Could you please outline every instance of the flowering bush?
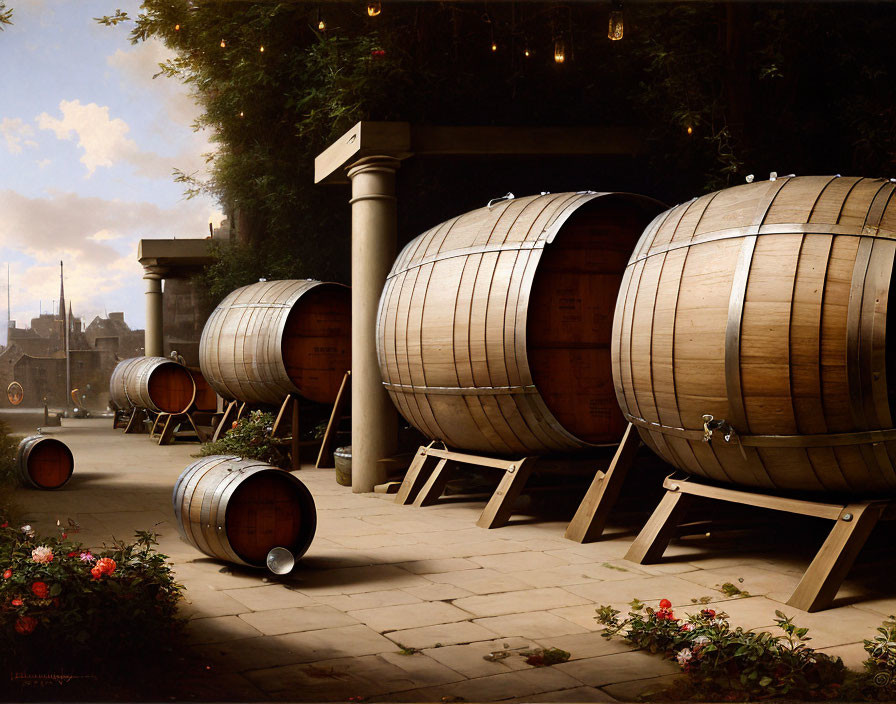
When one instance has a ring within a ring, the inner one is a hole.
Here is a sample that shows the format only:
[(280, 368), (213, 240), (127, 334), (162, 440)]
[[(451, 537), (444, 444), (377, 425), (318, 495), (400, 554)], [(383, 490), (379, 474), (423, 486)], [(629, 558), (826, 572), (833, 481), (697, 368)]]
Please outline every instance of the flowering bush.
[(806, 642), (808, 629), (796, 627), (784, 613), (776, 611), (776, 623), (783, 632), (781, 636), (730, 627), (725, 613), (704, 607), (698, 614), (676, 617), (668, 600), (662, 599), (656, 611), (635, 600), (627, 618), (620, 621), (618, 610), (603, 605), (598, 611), (597, 621), (607, 626), (603, 637), (610, 638), (618, 634), (638, 647), (676, 660), (688, 677), (683, 684), (687, 692), (676, 692), (676, 698), (686, 698), (737, 701), (783, 697), (811, 700), (829, 699), (838, 696), (847, 672), (841, 660), (813, 650)]
[(98, 554), (70, 540), (64, 528), (56, 537), (38, 537), (30, 526), (13, 526), (0, 518), (0, 662), (13, 672), (35, 667), (40, 673), (56, 667), (77, 667), (81, 672), (108, 666), (110, 656), (118, 661), (131, 655), (143, 658), (168, 647), (183, 625), (176, 608), (183, 589), (174, 580), (165, 556), (154, 551), (155, 534), (137, 531), (135, 543), (119, 542)]

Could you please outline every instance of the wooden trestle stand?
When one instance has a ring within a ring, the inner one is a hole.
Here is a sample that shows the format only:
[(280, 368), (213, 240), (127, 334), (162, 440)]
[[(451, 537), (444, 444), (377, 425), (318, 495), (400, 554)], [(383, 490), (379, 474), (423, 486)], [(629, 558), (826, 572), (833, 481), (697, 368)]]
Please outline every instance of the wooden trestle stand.
[(351, 371), (347, 371), (344, 376), (339, 388), (333, 407), (322, 441), (316, 463), (316, 468), (334, 468), (333, 457), (333, 446), (340, 423), (347, 417), (344, 411), (350, 397), (351, 383)]
[[(159, 445), (168, 445), (185, 438), (202, 443), (207, 439), (207, 433), (202, 431), (195, 421), (191, 411), (180, 413), (172, 413), (162, 412), (157, 415), (150, 431), (150, 440), (156, 440)], [(188, 429), (180, 429), (183, 425), (188, 425)]]
[(511, 515), (513, 503), (520, 494), (533, 470), (538, 457), (526, 457), (508, 460), (455, 452), (442, 448), (435, 447), (436, 440), (428, 445), (420, 447), (411, 464), (396, 496), (396, 503), (421, 507), (435, 504), (442, 494), (456, 464), (468, 464), (481, 467), (503, 470), (504, 474), (491, 498), (477, 521), (477, 526), (484, 528), (497, 528), (506, 525)]
[(149, 410), (133, 407), (131, 413), (124, 430), (124, 434), (139, 434), (147, 432), (146, 425), (146, 420), (152, 420)]
[(826, 519), (834, 521), (834, 526), (788, 601), (788, 605), (809, 612), (821, 611), (830, 607), (839, 588), (878, 521), (896, 518), (896, 501), (857, 501), (853, 503), (827, 503), (777, 496), (741, 489), (716, 487), (691, 480), (675, 479), (670, 476), (663, 482), (666, 494), (626, 554), (625, 559), (640, 564), (647, 564), (659, 561), (670, 541), (681, 517), (696, 496)]

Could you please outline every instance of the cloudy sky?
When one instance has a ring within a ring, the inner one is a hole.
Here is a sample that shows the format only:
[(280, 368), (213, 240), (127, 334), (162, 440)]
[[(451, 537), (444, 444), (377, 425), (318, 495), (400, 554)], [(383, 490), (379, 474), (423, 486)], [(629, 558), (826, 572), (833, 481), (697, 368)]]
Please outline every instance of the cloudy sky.
[(182, 84), (164, 77), (152, 78), (168, 54), (160, 43), (129, 44), (127, 26), (103, 27), (92, 19), (121, 8), (136, 16), (140, 0), (7, 0), (14, 10), (13, 25), (0, 32), (0, 290), (6, 287), (6, 262), (11, 264), (11, 316), (21, 328), (59, 297), (59, 260), (65, 261), (65, 297), (72, 302), (74, 313), (88, 322), (105, 311), (122, 311), (132, 328), (144, 327), (142, 267), (136, 261), (136, 244), (140, 238), (206, 237), (210, 220), (216, 227), (222, 218), (218, 204), (209, 198), (184, 199), (182, 186), (174, 183), (171, 174), (175, 167), (189, 173), (204, 168), (203, 154), (211, 150), (206, 133), (195, 133), (190, 126), (198, 112)]

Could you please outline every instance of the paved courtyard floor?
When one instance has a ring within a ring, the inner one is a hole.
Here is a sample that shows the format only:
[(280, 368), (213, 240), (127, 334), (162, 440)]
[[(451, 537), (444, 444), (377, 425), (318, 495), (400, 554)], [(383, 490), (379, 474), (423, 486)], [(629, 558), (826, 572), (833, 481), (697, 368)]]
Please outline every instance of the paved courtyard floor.
[[(639, 527), (610, 525), (608, 538), (585, 546), (563, 539), (566, 522), (534, 516), (490, 532), (474, 525), (484, 502), (454, 500), (425, 508), (397, 506), (390, 495), (356, 494), (336, 483), (332, 470), (303, 469), (298, 475), (313, 493), (318, 513), (317, 537), (299, 567), (286, 579), (212, 560), (180, 540), (174, 522), (170, 496), (175, 479), (193, 459), (195, 443), (159, 447), (143, 436), (127, 436), (112, 430), (110, 420), (64, 420), (63, 427), (46, 430), (70, 445), (76, 461), (75, 477), (61, 492), (18, 491), (14, 497), (29, 522), (50, 533), (57, 518), (78, 520), (83, 543), (96, 546), (112, 537), (129, 539), (137, 528), (160, 532), (160, 550), (172, 558), (179, 579), (185, 586), (190, 642), (215, 670), (217, 683), (244, 700), (346, 701), (349, 697), (406, 702), (476, 701), (577, 702), (632, 700), (669, 682), (678, 670), (675, 664), (602, 638), (594, 618), (596, 606), (609, 603), (624, 611), (635, 596), (650, 605), (668, 597), (680, 614), (698, 609), (691, 600), (707, 596), (715, 609), (730, 613), (732, 624), (750, 628), (771, 627), (776, 609), (795, 615), (797, 624), (809, 627), (813, 646), (843, 657), (847, 665), (859, 669), (864, 654), (860, 644), (896, 607), (896, 590), (891, 585), (892, 563), (858, 567), (841, 591), (836, 609), (809, 615), (784, 605), (821, 538), (796, 555), (781, 537), (792, 530), (757, 518), (756, 530), (673, 541), (661, 564), (640, 567), (622, 559)], [(519, 650), (554, 647), (571, 652), (570, 661), (550, 667), (530, 668)], [(718, 587), (728, 581), (752, 596), (728, 597)], [(641, 524), (655, 503), (645, 506)]]

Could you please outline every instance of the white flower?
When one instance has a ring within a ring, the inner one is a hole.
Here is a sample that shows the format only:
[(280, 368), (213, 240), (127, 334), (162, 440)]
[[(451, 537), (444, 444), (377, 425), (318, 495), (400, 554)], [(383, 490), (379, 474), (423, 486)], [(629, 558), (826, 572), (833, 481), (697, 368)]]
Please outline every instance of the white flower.
[(694, 639), (693, 644), (695, 649), (701, 648), (710, 642), (710, 639), (706, 636), (700, 636)]
[(684, 648), (676, 654), (676, 659), (682, 667), (686, 666), (693, 658), (693, 652), (688, 648)]
[(695, 624), (694, 624), (690, 622), (686, 622), (681, 626), (681, 630), (687, 632), (694, 631), (696, 628)]
[(50, 562), (54, 559), (54, 556), (51, 548), (47, 546), (40, 546), (32, 550), (32, 559), (34, 562), (46, 564)]

